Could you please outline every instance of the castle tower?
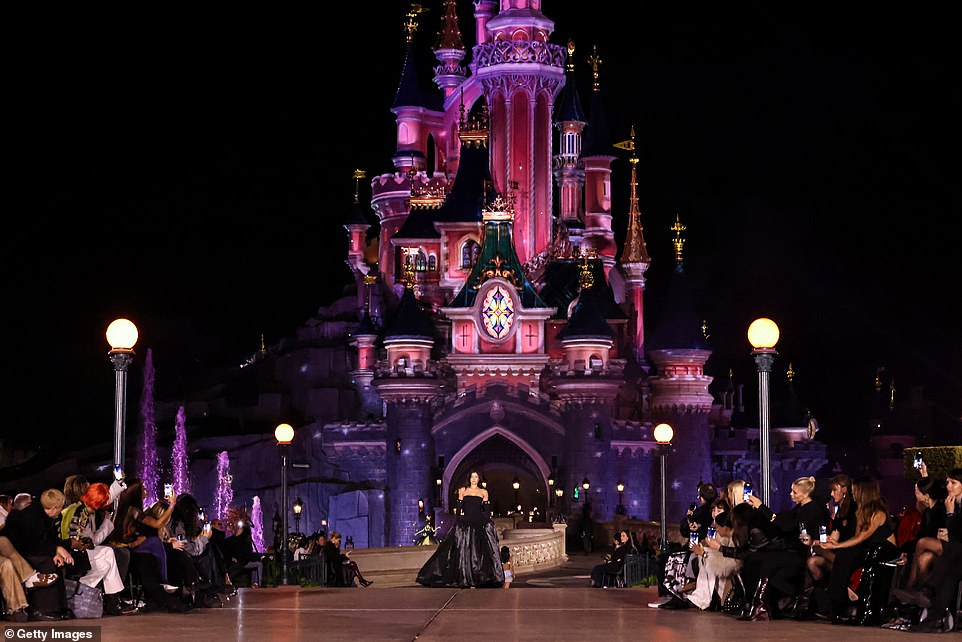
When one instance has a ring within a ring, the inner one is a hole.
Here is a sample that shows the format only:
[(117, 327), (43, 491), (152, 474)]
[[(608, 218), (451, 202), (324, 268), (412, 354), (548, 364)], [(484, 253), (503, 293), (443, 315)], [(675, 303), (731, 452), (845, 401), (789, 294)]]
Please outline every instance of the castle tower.
[(440, 64), (435, 69), (435, 82), (442, 91), (445, 98), (451, 95), (455, 90), (466, 78), (465, 68), (460, 64), (466, 54), (458, 25), (458, 18), (456, 8), (456, 0), (444, 0), (444, 13), (434, 52)]
[(591, 484), (585, 497), (590, 498), (596, 518), (610, 518), (617, 504), (616, 480), (617, 470), (608, 464), (616, 455), (611, 452), (612, 428), (612, 407), (623, 381), (623, 362), (611, 362), (609, 357), (614, 335), (605, 317), (601, 314), (591, 267), (586, 259), (581, 271), (581, 292), (566, 326), (559, 333), (567, 367), (557, 368), (548, 383), (549, 388), (559, 401), (566, 429), (566, 446), (563, 481), (567, 492), (587, 478)]
[(581, 237), (580, 231), (584, 229), (584, 205), (583, 198), (584, 172), (581, 166), (580, 159), (582, 144), (582, 132), (587, 122), (576, 87), (574, 62), (575, 44), (570, 39), (567, 48), (567, 62), (564, 86), (556, 99), (554, 121), (559, 133), (557, 153), (554, 157), (554, 176), (559, 192), (559, 214), (562, 223), (569, 227), (569, 237)]
[(406, 286), (394, 319), (382, 339), (388, 354), (385, 367), (372, 382), (380, 397), (387, 404), (386, 463), (387, 541), (392, 545), (409, 545), (413, 540), (419, 516), (418, 501), (423, 500), (428, 509), (434, 496), (434, 478), (432, 466), (434, 459), (434, 444), (431, 434), (433, 422), (433, 405), (442, 393), (442, 382), (437, 376), (430, 354), (435, 342), (433, 324), (414, 296), (412, 288)]
[(626, 147), (630, 151), (629, 162), (631, 166), (630, 203), (628, 217), (628, 229), (620, 262), (625, 277), (626, 299), (630, 304), (629, 323), (635, 359), (639, 363), (644, 363), (645, 359), (644, 294), (645, 288), (645, 274), (651, 262), (645, 243), (638, 204), (637, 185), (637, 164), (639, 159), (635, 153), (635, 142), (634, 127)]
[(376, 364), (376, 351), (377, 331), (369, 314), (366, 309), (363, 317), (353, 336), (352, 344), (357, 350), (357, 368), (351, 372), (352, 377), (360, 402), (362, 416), (379, 416), (381, 411), (381, 401), (372, 385)]
[[(491, 122), (491, 173), (498, 193), (512, 195), (515, 203), (514, 237), (517, 254), (523, 263), (546, 247), (551, 240), (552, 202), (551, 137), (554, 99), (564, 82), (565, 51), (561, 46), (547, 43), (555, 24), (540, 12), (541, 0), (502, 0), (500, 14), (485, 20), (486, 35), (474, 49), (475, 78), (481, 83), (489, 107)], [(481, 12), (480, 2), (476, 16)]]
[(604, 103), (599, 76), (599, 70), (602, 60), (594, 47), (593, 52), (588, 61), (592, 66), (593, 84), (588, 123), (583, 141), (582, 162), (584, 172), (585, 224), (583, 243), (595, 252), (601, 259), (605, 267), (606, 274), (615, 263), (617, 248), (611, 224), (611, 164), (615, 158), (612, 152), (612, 146), (604, 109)]
[(683, 515), (696, 491), (698, 482), (712, 479), (711, 454), (712, 431), (707, 420), (714, 399), (707, 389), (713, 378), (704, 374), (704, 365), (710, 355), (688, 288), (683, 265), (684, 238), (680, 235), (685, 229), (678, 217), (671, 229), (675, 234), (675, 266), (664, 307), (658, 321), (648, 339), (648, 355), (654, 367), (654, 375), (649, 378), (651, 393), (649, 402), (653, 423), (668, 422), (674, 429), (673, 450), (681, 454), (667, 457), (668, 476), (671, 487), (668, 493), (668, 515)]

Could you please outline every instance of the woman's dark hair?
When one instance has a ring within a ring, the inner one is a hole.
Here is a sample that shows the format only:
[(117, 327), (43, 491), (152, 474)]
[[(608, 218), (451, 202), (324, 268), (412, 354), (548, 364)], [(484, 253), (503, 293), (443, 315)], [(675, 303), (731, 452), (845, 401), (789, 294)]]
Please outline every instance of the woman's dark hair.
[(729, 501), (724, 498), (717, 498), (712, 502), (711, 506), (714, 510), (714, 508), (719, 508), (726, 512), (730, 511), (731, 507)]
[(962, 468), (954, 468), (948, 472), (947, 477), (959, 482), (962, 482)]
[(138, 478), (127, 478), (127, 488), (119, 495), (117, 508), (113, 522), (121, 527), (114, 529), (110, 536), (111, 540), (123, 542), (135, 534), (136, 520), (143, 511), (143, 482)]
[(716, 515), (715, 520), (715, 524), (719, 527), (723, 527), (732, 528), (732, 517), (731, 512), (725, 511)]
[(182, 493), (177, 496), (171, 519), (171, 523), (174, 525), (181, 522), (183, 528), (185, 537), (189, 539), (194, 539), (200, 534), (201, 530), (199, 522), (199, 513), (200, 509), (196, 499), (190, 493)]
[(479, 479), (478, 480), (478, 486), (480, 489), (483, 480), (483, 476), (479, 470), (472, 469), (468, 471), (465, 479), (465, 483), (464, 488), (470, 488), (471, 484), (471, 478), (472, 474), (477, 474)]
[(746, 545), (749, 541), (750, 521), (754, 513), (754, 508), (749, 502), (744, 502), (735, 506), (731, 512), (731, 522), (733, 530), (732, 539), (736, 547)]
[(506, 546), (502, 546), (500, 549), (500, 555), (502, 563), (506, 563), (510, 561), (510, 549)]
[(868, 527), (874, 515), (880, 511), (889, 517), (889, 508), (887, 502), (881, 495), (879, 483), (876, 479), (870, 476), (863, 476), (853, 479), (852, 486), (853, 497), (858, 506), (856, 510), (857, 524), (859, 530), (863, 530)]

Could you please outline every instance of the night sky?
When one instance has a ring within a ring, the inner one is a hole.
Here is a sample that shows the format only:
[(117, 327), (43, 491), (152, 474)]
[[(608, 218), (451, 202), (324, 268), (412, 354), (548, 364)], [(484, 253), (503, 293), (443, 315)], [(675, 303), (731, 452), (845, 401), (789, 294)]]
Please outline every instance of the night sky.
[[(402, 66), (404, 3), (325, 3), (325, 16), (290, 13), (28, 16), (5, 33), (4, 166), (5, 351), (0, 436), (30, 446), (109, 441), (113, 428), (113, 376), (103, 330), (117, 315), (132, 318), (142, 331), (130, 380), (142, 379), (145, 351), (152, 348), (159, 396), (178, 400), (199, 372), (240, 362), (259, 347), (262, 332), (268, 344), (290, 335), (347, 284), (343, 221), (353, 200), (355, 167), (373, 174), (391, 171), (395, 119), (389, 110)], [(731, 367), (750, 392), (755, 380), (745, 330), (756, 316), (771, 316), (783, 328), (774, 377), (792, 363), (797, 387), (830, 438), (856, 440), (854, 400), (869, 393), (877, 366), (884, 366), (902, 395), (917, 383), (936, 404), (939, 422), (956, 426), (962, 411), (962, 344), (954, 315), (960, 274), (957, 245), (962, 99), (949, 16), (908, 7), (889, 15), (877, 4), (867, 12), (833, 3), (595, 3), (596, 12), (549, 0), (542, 10), (557, 23), (553, 43), (574, 39), (585, 108), (591, 84), (585, 58), (597, 43), (613, 143), (637, 127), (642, 221), (653, 264), (649, 272), (649, 325), (673, 259), (668, 228), (678, 213), (688, 227), (685, 266), (697, 307), (709, 324), (714, 352), (707, 370), (721, 380)], [(622, 158), (614, 164), (615, 226), (621, 240), (627, 211), (628, 165)], [(440, 2), (430, 3), (415, 41), (424, 49), (435, 43)], [(459, 1), (465, 42), (474, 43), (470, 3)], [(128, 426), (137, 425), (136, 398), (132, 398)]]

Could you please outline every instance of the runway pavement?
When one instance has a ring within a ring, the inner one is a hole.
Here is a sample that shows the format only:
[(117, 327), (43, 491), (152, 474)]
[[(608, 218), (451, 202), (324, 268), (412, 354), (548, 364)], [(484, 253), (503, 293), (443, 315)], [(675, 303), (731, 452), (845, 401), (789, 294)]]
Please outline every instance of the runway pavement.
[[(846, 641), (902, 639), (909, 635), (879, 628), (837, 627), (821, 621), (740, 622), (727, 615), (690, 610), (668, 610), (649, 608), (646, 604), (656, 598), (656, 589), (594, 589), (587, 587), (589, 570), (601, 557), (574, 554), (564, 568), (520, 577), (511, 589), (433, 589), (417, 586), (386, 588), (371, 587), (347, 589), (287, 587), (244, 589), (222, 609), (198, 609), (184, 614), (141, 614), (65, 623), (72, 627), (98, 627), (103, 641), (164, 640), (170, 642), (219, 642), (229, 640), (260, 642), (320, 641), (491, 642), (497, 640), (608, 642), (650, 640), (686, 642), (712, 640), (739, 642), (782, 640), (810, 640), (829, 637), (844, 637)], [(52, 628), (50, 624), (30, 625), (22, 629)]]

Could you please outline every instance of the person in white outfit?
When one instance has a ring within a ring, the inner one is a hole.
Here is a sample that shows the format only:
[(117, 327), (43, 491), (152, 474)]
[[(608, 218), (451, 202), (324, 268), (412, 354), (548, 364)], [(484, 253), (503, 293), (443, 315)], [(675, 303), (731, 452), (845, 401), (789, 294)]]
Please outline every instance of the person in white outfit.
[[(96, 523), (96, 512), (110, 503), (115, 492), (104, 483), (89, 484), (80, 501), (63, 508), (61, 530), (62, 538), (70, 540), (72, 549), (86, 552), (91, 569), (78, 580), (86, 586), (97, 587), (102, 581), (104, 593), (104, 613), (110, 615), (122, 615), (135, 613), (137, 608), (122, 601), (119, 596), (125, 587), (118, 565), (114, 547), (102, 544), (114, 529), (112, 521), (105, 516), (98, 527)], [(122, 482), (113, 482), (118, 489), (122, 491)]]
[[(720, 551), (697, 544), (692, 549), (692, 554), (701, 556), (701, 566), (696, 581), (696, 587), (687, 597), (688, 601), (701, 610), (707, 610), (711, 605), (713, 598), (717, 593), (720, 603), (723, 603), (732, 586), (732, 577), (738, 573), (742, 565), (742, 561), (734, 558), (726, 558)], [(731, 546), (732, 525), (729, 511), (715, 515), (715, 530), (714, 537), (722, 546)]]

